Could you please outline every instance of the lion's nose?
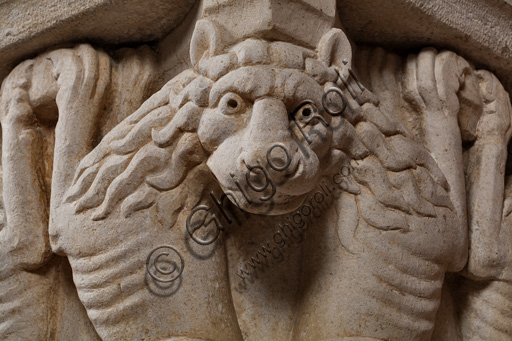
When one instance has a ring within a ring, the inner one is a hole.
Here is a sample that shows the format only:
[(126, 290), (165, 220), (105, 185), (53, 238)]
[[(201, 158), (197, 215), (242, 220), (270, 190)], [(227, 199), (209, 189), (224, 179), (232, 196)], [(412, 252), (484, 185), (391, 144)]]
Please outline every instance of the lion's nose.
[(243, 161), (249, 163), (264, 162), (269, 163), (279, 169), (288, 166), (292, 166), (292, 160), (298, 148), (290, 130), (289, 116), (286, 108), (282, 101), (278, 99), (269, 97), (257, 100), (254, 104), (253, 109), (246, 138), (243, 144)]
[(283, 102), (276, 98), (267, 97), (262, 99), (257, 100), (254, 104), (250, 122), (250, 139), (256, 141), (267, 143), (270, 141), (285, 141), (292, 138), (289, 128), (289, 120), (287, 110)]

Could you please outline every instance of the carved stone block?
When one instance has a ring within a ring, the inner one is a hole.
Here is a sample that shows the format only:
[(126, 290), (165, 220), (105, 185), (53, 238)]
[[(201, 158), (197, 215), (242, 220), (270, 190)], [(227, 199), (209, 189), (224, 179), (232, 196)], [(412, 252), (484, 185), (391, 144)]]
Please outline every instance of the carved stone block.
[(81, 42), (71, 46), (51, 48), (17, 64), (3, 81), (0, 93), (2, 140), (0, 227), (0, 340), (59, 340), (506, 340), (512, 338), (511, 231), (512, 202), (508, 146), (512, 133), (510, 97), (496, 75), (478, 67), (457, 53), (432, 47), (405, 52), (355, 44), (341, 27), (336, 0), (203, 0), (184, 17), (192, 2), (182, 2), (171, 16), (182, 24), (157, 44), (116, 47)]

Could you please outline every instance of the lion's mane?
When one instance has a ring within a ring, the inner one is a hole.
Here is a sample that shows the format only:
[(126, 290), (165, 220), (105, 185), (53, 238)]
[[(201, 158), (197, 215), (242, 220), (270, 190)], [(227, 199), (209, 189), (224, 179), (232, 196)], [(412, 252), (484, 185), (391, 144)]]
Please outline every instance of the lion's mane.
[[(193, 169), (206, 170), (205, 162), (208, 156), (202, 147), (196, 132), (203, 110), (208, 107), (210, 90), (214, 82), (230, 71), (246, 65), (268, 65), (302, 70), (323, 85), (333, 84), (343, 87), (334, 68), (319, 60), (315, 52), (292, 44), (254, 39), (248, 39), (217, 55), (200, 59), (193, 69), (186, 70), (168, 83), (137, 110), (107, 134), (101, 142), (79, 165), (73, 183), (64, 202), (73, 203), (77, 214), (94, 208), (93, 220), (105, 219), (121, 203), (121, 213), (126, 217), (135, 212), (155, 205), (163, 194), (170, 191), (174, 193), (173, 215), (179, 212), (190, 195), (185, 195), (186, 177), (197, 177)], [(352, 189), (353, 194), (357, 194), (361, 214), (368, 224), (379, 229), (408, 229), (406, 220), (403, 215), (417, 214), (429, 217), (437, 216), (434, 206), (452, 207), (448, 193), (449, 188), (445, 178), (425, 148), (415, 141), (411, 134), (395, 116), (380, 111), (376, 104), (369, 101), (363, 104), (348, 117), (335, 119), (340, 120), (338, 128), (334, 133), (330, 164), (341, 158), (354, 158), (359, 160), (351, 177), (355, 185)], [(190, 194), (195, 202), (199, 201), (199, 193)]]

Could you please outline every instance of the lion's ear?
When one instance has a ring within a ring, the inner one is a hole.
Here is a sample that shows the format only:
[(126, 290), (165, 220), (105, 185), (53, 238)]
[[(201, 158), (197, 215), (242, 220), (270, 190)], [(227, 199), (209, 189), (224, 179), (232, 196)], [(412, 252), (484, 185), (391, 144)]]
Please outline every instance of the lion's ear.
[(210, 58), (220, 53), (224, 46), (222, 34), (219, 28), (212, 22), (206, 19), (202, 19), (197, 22), (191, 41), (190, 48), (190, 57), (194, 67), (198, 66), (199, 62), (203, 57)]
[(320, 59), (329, 67), (336, 67), (340, 70), (346, 67), (350, 67), (352, 60), (352, 48), (349, 40), (343, 31), (334, 27), (333, 29), (324, 34), (319, 43), (317, 49)]

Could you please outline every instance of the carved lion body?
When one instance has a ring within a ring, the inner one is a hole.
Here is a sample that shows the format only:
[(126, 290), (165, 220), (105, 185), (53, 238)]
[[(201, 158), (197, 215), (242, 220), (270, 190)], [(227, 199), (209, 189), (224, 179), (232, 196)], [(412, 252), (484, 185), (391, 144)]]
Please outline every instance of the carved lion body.
[[(314, 340), (349, 337), (428, 339), (432, 331), (445, 272), (461, 269), (465, 259), (465, 236), (450, 196), (448, 183), (426, 149), (412, 138), (396, 117), (380, 111), (368, 100), (360, 105), (345, 92), (348, 108), (344, 118), (328, 116), (323, 109), (322, 95), (339, 81), (337, 72), (324, 65), (335, 64), (348, 53), (334, 42), (344, 37), (337, 29), (326, 35), (319, 48), (320, 59), (311, 51), (290, 44), (249, 39), (220, 54), (219, 47), (203, 42), (216, 34), (214, 28), (203, 22), (198, 28), (191, 55), (198, 71), (188, 70), (173, 80), (118, 126), (81, 162), (62, 204), (55, 206), (51, 235), (53, 250), (68, 255), (79, 295), (98, 333), (107, 339), (187, 337), (191, 338), (233, 340), (254, 332), (240, 328), (236, 318), (245, 298), (233, 294), (228, 278), (233, 277), (226, 263), (227, 250), (222, 239), (208, 246), (197, 245), (187, 236), (186, 219), (197, 205), (204, 203), (209, 191), (217, 188), (216, 181), (235, 204), (247, 211), (279, 215), (297, 209), (330, 169), (353, 163), (349, 186), (318, 221), (311, 222), (317, 228), (308, 234), (303, 252), (307, 255), (298, 268), (290, 269), (290, 276), (302, 278), (296, 291), (299, 308), (289, 319), (296, 321), (292, 331), (276, 328), (273, 340), (291, 332), (294, 339)], [(269, 161), (267, 153), (276, 143), (289, 153), (290, 168), (285, 171), (265, 168), (277, 187), (271, 200), (251, 204), (269, 192), (244, 194), (232, 179), (243, 182), (246, 170)], [(172, 245), (183, 255), (185, 268), (181, 277), (166, 288), (173, 293), (166, 298), (154, 294), (162, 288), (147, 275), (145, 255), (160, 245)], [(313, 140), (310, 144), (298, 130), (291, 115), (304, 114), (296, 109), (306, 102), (322, 116), (311, 124), (302, 126)], [(254, 215), (246, 224), (247, 234), (256, 233), (269, 218)], [(239, 238), (239, 247), (250, 249), (251, 242)], [(316, 328), (318, 324), (332, 327)]]
[[(356, 100), (351, 92), (355, 83), (350, 79), (350, 45), (341, 30), (329, 30), (314, 51), (288, 43), (251, 39), (231, 44), (223, 43), (215, 25), (203, 20), (199, 22), (191, 46), (192, 69), (182, 72), (106, 135), (88, 155), (83, 154), (90, 139), (82, 136), (73, 145), (71, 133), (62, 128), (56, 139), (57, 155), (82, 155), (80, 163), (56, 167), (69, 176), (53, 176), (49, 238), (54, 252), (68, 257), (79, 296), (98, 334), (105, 339), (212, 339), (216, 340), (267, 339), (321, 340), (351, 338), (426, 340), (431, 336), (440, 299), (445, 272), (460, 270), (466, 262), (467, 242), (464, 212), (460, 208), (465, 199), (445, 176), (446, 167), (439, 167), (439, 152), (418, 142), (394, 114), (381, 110), (368, 89)], [(352, 170), (340, 194), (318, 219), (310, 219), (305, 241), (280, 268), (288, 268), (287, 274), (270, 274), (255, 294), (240, 295), (233, 291), (233, 265), (238, 256), (254, 252), (255, 242), (245, 236), (263, 237), (272, 227), (272, 221), (300, 208), (322, 180), (344, 166)], [(252, 213), (243, 226), (205, 247), (190, 238), (186, 220), (199, 205), (207, 205), (211, 191), (224, 191), (235, 206)], [(169, 284), (156, 283), (147, 271), (147, 254), (161, 245), (170, 245), (182, 255), (185, 267), (180, 277)], [(272, 336), (254, 330), (277, 317), (259, 314), (262, 303), (279, 305), (279, 297), (272, 297), (272, 279), (285, 290), (284, 284), (294, 284), (290, 278), (299, 280), (282, 301), (287, 321), (271, 329)], [(331, 89), (343, 94), (346, 107), (341, 116), (326, 113), (324, 94)], [(69, 111), (59, 113), (59, 125), (79, 126), (80, 120)], [(273, 159), (272, 150), (286, 151)]]

